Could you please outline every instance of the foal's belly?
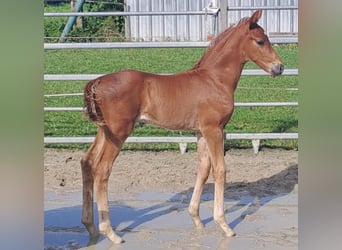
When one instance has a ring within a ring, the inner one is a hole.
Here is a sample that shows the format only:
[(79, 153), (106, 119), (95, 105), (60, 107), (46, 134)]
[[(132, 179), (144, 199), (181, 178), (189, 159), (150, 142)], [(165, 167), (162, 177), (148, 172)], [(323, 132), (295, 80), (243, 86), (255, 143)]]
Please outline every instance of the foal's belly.
[(197, 120), (186, 118), (188, 117), (172, 117), (172, 115), (168, 116), (166, 113), (163, 117), (154, 117), (146, 113), (143, 113), (138, 117), (137, 122), (142, 125), (149, 124), (160, 127), (173, 130), (194, 131), (198, 131), (198, 125), (196, 121)]

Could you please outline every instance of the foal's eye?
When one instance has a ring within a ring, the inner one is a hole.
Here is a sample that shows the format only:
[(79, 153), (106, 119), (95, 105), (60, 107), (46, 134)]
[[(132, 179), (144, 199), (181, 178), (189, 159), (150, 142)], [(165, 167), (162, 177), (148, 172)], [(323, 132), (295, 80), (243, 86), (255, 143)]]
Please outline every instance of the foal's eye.
[(264, 45), (265, 41), (264, 43), (264, 40), (257, 40), (257, 42), (256, 40), (257, 44), (261, 46)]

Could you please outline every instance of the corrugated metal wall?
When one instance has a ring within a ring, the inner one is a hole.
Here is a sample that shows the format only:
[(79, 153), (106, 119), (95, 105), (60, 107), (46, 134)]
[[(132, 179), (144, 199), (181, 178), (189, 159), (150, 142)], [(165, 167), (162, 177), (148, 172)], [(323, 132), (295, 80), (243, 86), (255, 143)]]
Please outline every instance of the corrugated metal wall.
[[(218, 23), (214, 16), (210, 15), (202, 16), (197, 15), (185, 16), (174, 16), (131, 16), (127, 17), (126, 26), (126, 37), (134, 41), (207, 41), (209, 36), (213, 34), (219, 30)], [(126, 10), (134, 12), (159, 11), (167, 12), (168, 11), (200, 11), (207, 7), (212, 0), (126, 0)], [(263, 13), (262, 19), (259, 22), (268, 34), (291, 33), (298, 33), (298, 10), (268, 10)], [(245, 6), (256, 7), (298, 6), (298, 0), (228, 0), (228, 8)], [(235, 23), (243, 17), (250, 16), (253, 11), (241, 11), (229, 10), (226, 21), (228, 26)]]
[[(292, 10), (264, 10), (263, 14), (259, 23), (265, 30), (268, 34), (277, 33), (298, 33), (298, 10)], [(228, 6), (231, 7), (279, 7), (294, 6), (298, 6), (298, 0), (228, 0)], [(252, 11), (229, 11), (228, 13), (227, 24), (229, 25), (244, 17), (249, 16), (254, 12)]]
[[(201, 16), (197, 15), (195, 16), (133, 16), (127, 17), (126, 28), (126, 37), (130, 38), (134, 41), (206, 41), (206, 34), (209, 32), (211, 16)], [(126, 0), (127, 11), (137, 12), (150, 11), (161, 11), (165, 12), (170, 11), (199, 11), (206, 7), (211, 0)]]

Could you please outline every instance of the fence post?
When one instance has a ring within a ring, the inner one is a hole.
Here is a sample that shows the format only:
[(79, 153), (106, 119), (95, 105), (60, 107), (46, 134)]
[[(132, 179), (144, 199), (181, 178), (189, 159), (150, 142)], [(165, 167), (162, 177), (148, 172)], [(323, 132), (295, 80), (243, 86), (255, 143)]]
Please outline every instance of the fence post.
[(254, 154), (258, 154), (260, 146), (260, 139), (252, 139), (252, 143), (253, 149)]
[[(76, 21), (77, 17), (75, 16), (70, 16), (66, 24), (59, 40), (60, 42), (64, 42), (67, 34), (72, 28), (74, 24)], [(77, 0), (76, 4), (75, 5), (75, 12), (80, 12), (85, 1), (86, 0)]]
[(227, 24), (228, 6), (228, 0), (220, 0), (219, 5), (220, 10), (219, 15), (219, 34), (227, 28)]
[[(131, 17), (129, 16), (125, 16), (125, 39), (129, 39), (127, 40), (131, 41)], [(124, 0), (124, 10), (125, 12), (129, 12), (131, 9), (129, 5), (127, 4), (127, 0)]]
[(179, 145), (180, 150), (181, 154), (185, 154), (187, 150), (187, 143), (185, 142), (180, 142)]
[[(82, 28), (83, 24), (83, 22), (82, 17), (77, 17), (76, 20), (76, 26)], [(71, 12), (76, 12), (76, 1), (78, 0), (70, 0), (71, 6)], [(83, 9), (82, 5), (80, 11), (84, 10)]]

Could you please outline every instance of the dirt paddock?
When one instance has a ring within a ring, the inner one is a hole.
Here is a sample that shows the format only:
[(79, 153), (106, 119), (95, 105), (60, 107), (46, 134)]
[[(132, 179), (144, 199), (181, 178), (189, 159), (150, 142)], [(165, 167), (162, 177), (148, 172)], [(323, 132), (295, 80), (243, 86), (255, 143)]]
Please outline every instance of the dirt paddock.
[[(252, 149), (232, 149), (226, 152), (225, 159), (227, 170), (227, 183), (225, 189), (225, 203), (228, 220), (238, 236), (231, 240), (225, 240), (212, 220), (213, 180), (211, 174), (205, 188), (202, 198), (201, 211), (207, 228), (201, 233), (195, 232), (187, 212), (187, 207), (190, 200), (196, 176), (197, 152), (188, 152), (182, 155), (177, 151), (152, 152), (134, 151), (122, 151), (113, 167), (109, 183), (109, 197), (112, 222), (117, 231), (126, 241), (119, 249), (229, 249), (247, 249), (297, 249), (298, 237), (297, 229), (298, 205), (298, 152), (293, 150), (271, 149), (263, 149), (255, 156)], [(88, 235), (80, 221), (82, 206), (81, 198), (82, 182), (80, 160), (85, 152), (80, 150), (68, 150), (44, 149), (45, 231), (45, 249), (78, 249), (86, 246)], [(102, 238), (96, 249), (118, 249), (118, 246), (110, 246), (109, 241)]]
[[(127, 192), (139, 192), (153, 190), (157, 190), (161, 192), (180, 192), (193, 187), (196, 176), (197, 152), (188, 152), (182, 155), (177, 151), (152, 152), (134, 151), (122, 151), (114, 164), (110, 180), (109, 190), (111, 194)], [(286, 193), (297, 190), (298, 151), (275, 149), (263, 149), (256, 156), (251, 149), (233, 149), (226, 152), (225, 159), (227, 170), (227, 175), (226, 196), (233, 199), (240, 195), (254, 195), (258, 196), (275, 195), (281, 193)], [(81, 189), (82, 185), (80, 162), (81, 157), (84, 155), (84, 151), (78, 150), (67, 150), (45, 149), (44, 156), (44, 184), (45, 191), (63, 192), (77, 189)], [(207, 183), (214, 183), (211, 174)]]

